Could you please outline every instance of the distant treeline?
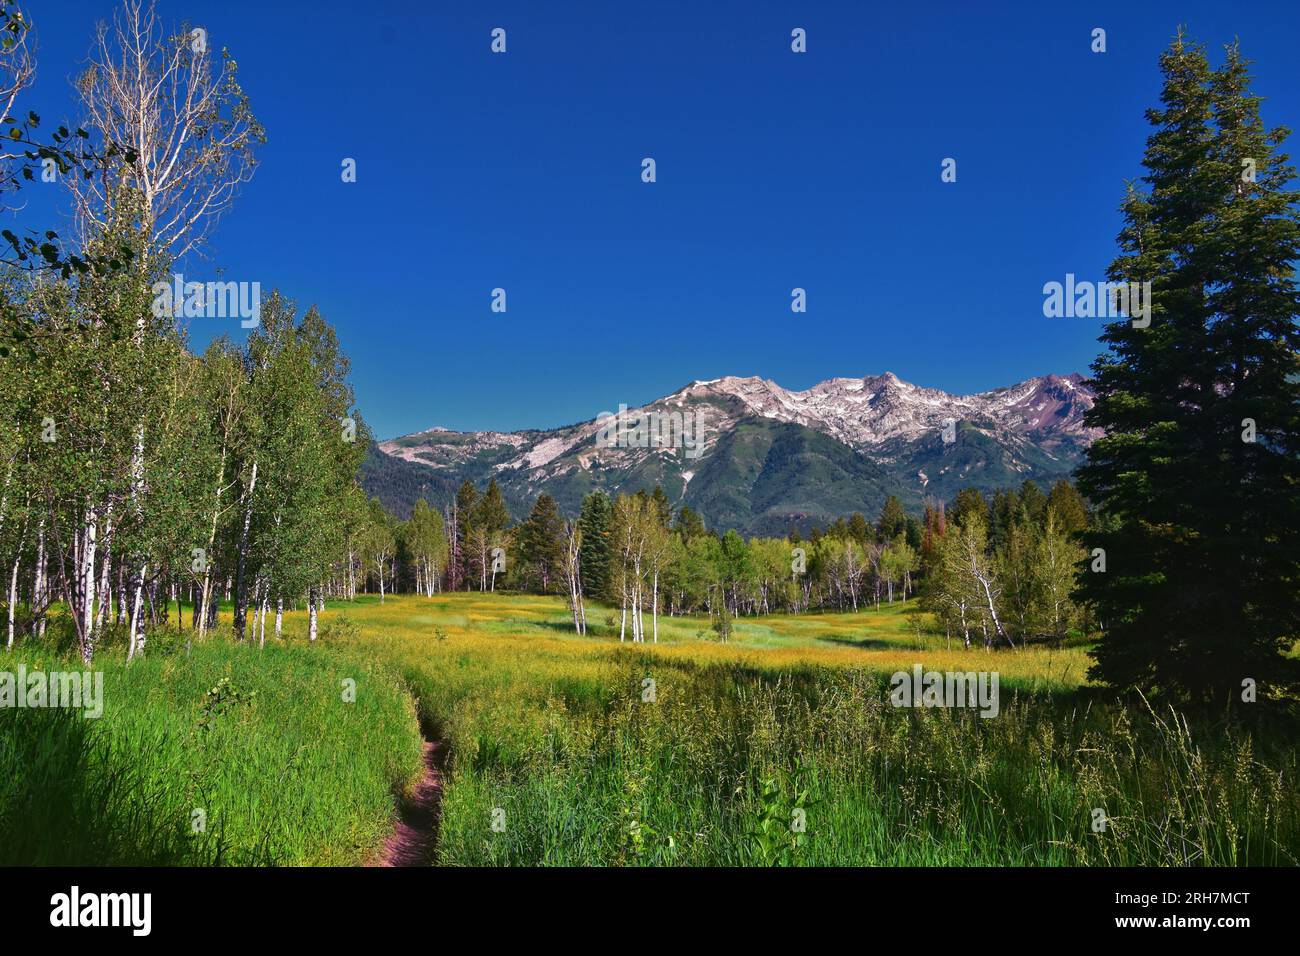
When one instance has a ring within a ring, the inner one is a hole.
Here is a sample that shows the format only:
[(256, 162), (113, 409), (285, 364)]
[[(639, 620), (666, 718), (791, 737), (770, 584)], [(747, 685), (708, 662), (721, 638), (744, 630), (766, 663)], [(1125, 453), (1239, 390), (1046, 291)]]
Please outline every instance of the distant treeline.
[(974, 487), (960, 492), (950, 506), (932, 502), (920, 516), (908, 514), (896, 497), (890, 497), (874, 521), (857, 512), (803, 537), (796, 529), (784, 538), (742, 537), (738, 532), (710, 530), (689, 506), (674, 509), (662, 489), (611, 498), (600, 491), (587, 495), (577, 520), (565, 520), (552, 496), (539, 494), (526, 520), (513, 525), (495, 480), (481, 493), (466, 481), (441, 514), (420, 498), (409, 521), (396, 521), (374, 502), (362, 554), (368, 586), (379, 592), (508, 589), (566, 596), (578, 633), (585, 631), (586, 599), (619, 606), (620, 633), (636, 641), (656, 638), (659, 614), (708, 613), (720, 638), (727, 639), (734, 616), (824, 610), (861, 610), (919, 596), (951, 638), (993, 646), (1044, 637), (1062, 638), (1085, 623), (1085, 615), (1069, 596), (1085, 553), (1077, 537), (1088, 525), (1088, 509), (1074, 485), (1061, 479), (1046, 493), (1030, 480), (1017, 491), (1000, 491), (990, 500)]

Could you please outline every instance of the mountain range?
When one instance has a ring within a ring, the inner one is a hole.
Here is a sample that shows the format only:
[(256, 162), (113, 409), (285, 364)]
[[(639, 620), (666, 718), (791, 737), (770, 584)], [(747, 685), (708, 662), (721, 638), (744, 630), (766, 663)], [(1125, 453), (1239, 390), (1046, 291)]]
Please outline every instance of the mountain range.
[[(437, 427), (376, 444), (363, 468), (363, 485), (397, 516), (406, 517), (418, 496), (441, 508), (466, 478), (481, 489), (495, 476), (515, 517), (524, 517), (538, 493), (549, 492), (567, 515), (576, 514), (583, 497), (592, 490), (631, 493), (661, 485), (672, 501), (696, 509), (710, 528), (736, 528), (747, 534), (781, 534), (858, 511), (873, 517), (892, 493), (913, 511), (926, 499), (950, 500), (961, 487), (973, 486), (988, 492), (1019, 485), (1029, 478), (1046, 484), (1071, 473), (1098, 432), (1083, 425), (1094, 398), (1082, 375), (1046, 375), (974, 395), (957, 395), (905, 382), (887, 372), (863, 378), (833, 378), (798, 392), (759, 377), (730, 377), (694, 382), (669, 395), (623, 413), (623, 430), (608, 416), (553, 429), (506, 432), (459, 432)], [(686, 447), (656, 447), (634, 428), (649, 421), (672, 427), (685, 420)], [(699, 445), (691, 447), (692, 424), (698, 426)]]

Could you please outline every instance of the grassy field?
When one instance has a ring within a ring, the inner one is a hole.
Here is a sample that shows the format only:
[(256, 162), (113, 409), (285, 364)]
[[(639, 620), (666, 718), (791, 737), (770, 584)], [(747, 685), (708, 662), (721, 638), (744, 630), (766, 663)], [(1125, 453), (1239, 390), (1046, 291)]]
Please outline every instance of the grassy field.
[[(158, 648), (128, 666), (117, 651), (101, 653), (95, 665), (104, 671), (104, 716), (96, 721), (69, 710), (0, 710), (0, 864), (72, 865), (169, 864), (352, 864), (370, 857), (388, 830), (395, 794), (415, 782), (420, 771), (420, 741), (413, 703), (397, 671), (337, 648), (325, 653), (298, 643), (250, 650), (216, 637), (186, 653), (182, 642)], [(22, 648), (9, 657), (0, 652), (0, 670), (76, 670), (76, 658)], [(359, 683), (355, 704), (342, 703), (344, 675)]]
[[(116, 649), (105, 650), (105, 717), (97, 722), (46, 711), (0, 712), (0, 862), (354, 863), (374, 858), (401, 794), (419, 776), (419, 732), (446, 740), (450, 754), (437, 859), (446, 865), (1098, 864), (1130, 865), (1294, 864), (1300, 853), (1300, 816), (1295, 749), (1290, 735), (1188, 725), (1138, 704), (1124, 709), (1083, 685), (1088, 661), (1084, 646), (991, 652), (949, 649), (941, 636), (921, 635), (901, 604), (858, 614), (776, 616), (738, 621), (731, 643), (716, 643), (702, 618), (662, 619), (659, 646), (619, 644), (613, 614), (593, 608), (589, 636), (573, 636), (559, 600), (526, 596), (460, 594), (363, 600), (327, 610), (318, 646), (307, 646), (302, 613), (289, 615), (285, 643), (264, 649), (234, 647), (221, 632), (187, 653), (182, 640), (155, 641), (144, 660), (126, 667)], [(985, 720), (972, 710), (894, 708), (888, 702), (888, 675), (918, 663), (935, 670), (996, 671), (1001, 675), (1000, 716)], [(54, 651), (27, 649), (22, 658), (52, 669)], [(193, 833), (195, 807), (206, 808), (207, 830)], [(1105, 831), (1094, 832), (1096, 812), (1105, 813)], [(355, 703), (339, 691), (355, 680)]]

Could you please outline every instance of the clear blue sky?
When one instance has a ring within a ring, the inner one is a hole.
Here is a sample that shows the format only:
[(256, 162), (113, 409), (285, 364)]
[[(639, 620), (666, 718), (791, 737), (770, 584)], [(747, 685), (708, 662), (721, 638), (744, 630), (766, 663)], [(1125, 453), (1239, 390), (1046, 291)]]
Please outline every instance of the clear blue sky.
[[(164, 16), (205, 26), (214, 45), (230, 47), (268, 138), (257, 174), (216, 234), (209, 264), (187, 264), (186, 277), (255, 280), (323, 310), (351, 359), (361, 411), (382, 438), (437, 424), (465, 429), (555, 426), (651, 399), (698, 378), (758, 374), (799, 389), (826, 378), (893, 371), (906, 380), (960, 392), (982, 390), (1046, 372), (1085, 371), (1097, 350), (1098, 320), (1043, 318), (1041, 285), (1069, 273), (1098, 279), (1112, 256), (1124, 181), (1139, 174), (1147, 108), (1157, 102), (1157, 57), (1181, 22), (1214, 53), (1236, 35), (1254, 64), (1267, 123), (1300, 126), (1300, 3), (1027, 3), (527, 2), (158, 0)], [(110, 0), (60, 0), (33, 7), (40, 42), (38, 87), (28, 102), (50, 123), (76, 117), (68, 80), (88, 51), (94, 21), (112, 13)], [(35, 196), (19, 222), (43, 227), (45, 197)], [(808, 313), (791, 314), (790, 290), (808, 289)], [(790, 52), (792, 28), (807, 29), (808, 54)], [(489, 32), (507, 29), (508, 53), (492, 55)], [(1090, 53), (1090, 30), (1106, 28), (1108, 52)], [(507, 289), (508, 313), (489, 311), (492, 288)], [(340, 182), (342, 158), (357, 159), (358, 183)], [(642, 184), (640, 161), (655, 157), (659, 182)], [(958, 160), (957, 183), (940, 182), (942, 158)], [(198, 321), (193, 334), (198, 346), (217, 330)], [(244, 335), (233, 320), (219, 330)]]

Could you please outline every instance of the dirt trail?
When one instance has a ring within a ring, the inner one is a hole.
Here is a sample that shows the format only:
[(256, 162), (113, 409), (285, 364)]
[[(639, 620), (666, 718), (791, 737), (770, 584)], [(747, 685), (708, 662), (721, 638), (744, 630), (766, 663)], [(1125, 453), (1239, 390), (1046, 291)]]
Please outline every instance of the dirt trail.
[(387, 839), (382, 852), (374, 865), (384, 867), (415, 867), (432, 865), (437, 839), (443, 788), (443, 769), (445, 758), (445, 746), (442, 741), (425, 739), (423, 746), (424, 773), (411, 795), (404, 800), (399, 812), (399, 820), (393, 832)]

